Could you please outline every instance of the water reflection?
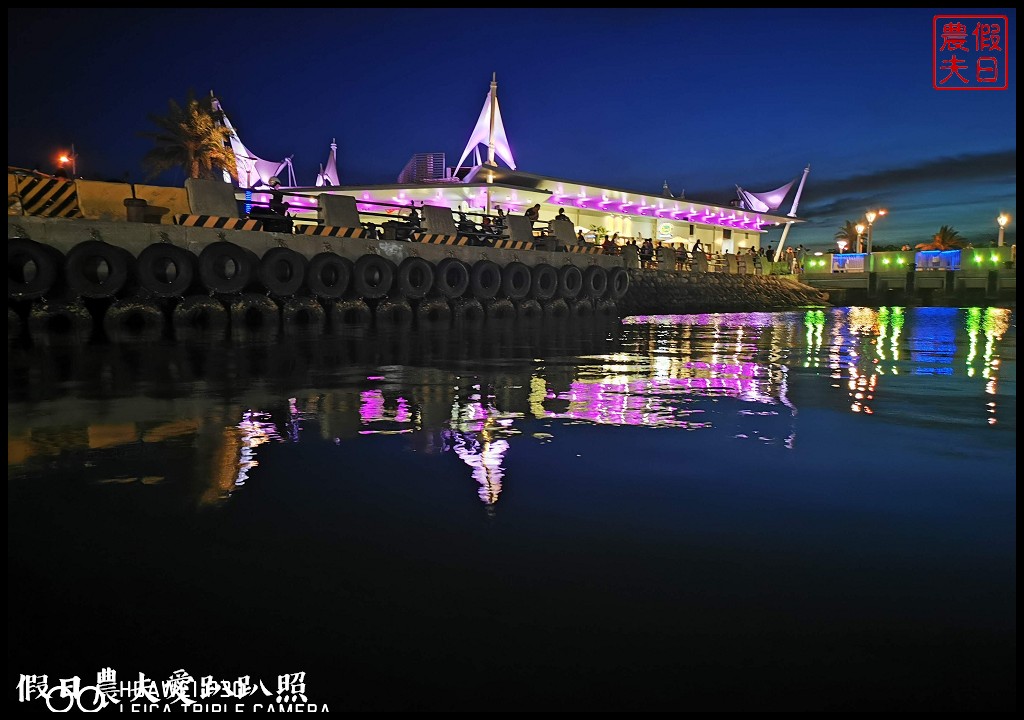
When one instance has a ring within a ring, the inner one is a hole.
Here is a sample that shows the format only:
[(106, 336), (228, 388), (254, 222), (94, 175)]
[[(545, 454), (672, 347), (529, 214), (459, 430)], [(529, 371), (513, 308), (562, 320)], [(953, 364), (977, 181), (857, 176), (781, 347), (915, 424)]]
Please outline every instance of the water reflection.
[[(9, 349), (9, 473), (29, 476), (60, 472), (99, 482), (154, 484), (165, 478), (178, 480), (202, 506), (218, 505), (259, 477), (261, 452), (276, 443), (329, 443), (339, 458), (361, 437), (398, 435), (428, 455), (454, 454), (466, 469), (481, 502), (492, 512), (509, 480), (508, 459), (528, 443), (559, 441), (562, 429), (577, 424), (713, 433), (793, 450), (799, 439), (798, 408), (843, 405), (851, 412), (905, 424), (953, 423), (1015, 426), (1015, 388), (1000, 389), (1004, 359), (1015, 361), (1015, 328), (1012, 311), (1002, 308), (915, 308), (886, 307), (631, 318), (606, 332), (573, 334), (571, 330), (485, 337), (439, 334), (392, 337), (377, 346), (371, 336), (264, 345), (30, 348)], [(951, 416), (940, 400), (952, 392), (963, 397), (959, 412)]]

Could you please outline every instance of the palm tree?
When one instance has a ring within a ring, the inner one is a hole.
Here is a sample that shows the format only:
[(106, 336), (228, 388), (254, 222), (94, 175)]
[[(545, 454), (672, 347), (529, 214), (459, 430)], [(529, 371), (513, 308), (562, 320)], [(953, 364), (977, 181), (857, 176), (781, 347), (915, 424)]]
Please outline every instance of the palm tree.
[(917, 244), (916, 248), (922, 250), (948, 250), (963, 247), (966, 241), (958, 232), (950, 226), (943, 225), (930, 242)]
[(859, 238), (861, 234), (857, 231), (856, 223), (847, 220), (841, 228), (836, 232), (834, 236), (836, 240), (846, 240), (847, 246), (851, 251), (855, 251), (859, 249)]
[(145, 154), (143, 164), (149, 171), (148, 177), (152, 178), (166, 171), (179, 167), (183, 169), (187, 178), (216, 178), (219, 172), (226, 171), (233, 179), (237, 179), (237, 167), (234, 153), (230, 146), (231, 130), (221, 123), (221, 113), (213, 108), (212, 98), (195, 99), (194, 92), (190, 90), (184, 106), (179, 105), (174, 99), (169, 100), (169, 113), (165, 116), (151, 114), (147, 117), (159, 127), (158, 131), (140, 133), (145, 137), (152, 138), (156, 146)]

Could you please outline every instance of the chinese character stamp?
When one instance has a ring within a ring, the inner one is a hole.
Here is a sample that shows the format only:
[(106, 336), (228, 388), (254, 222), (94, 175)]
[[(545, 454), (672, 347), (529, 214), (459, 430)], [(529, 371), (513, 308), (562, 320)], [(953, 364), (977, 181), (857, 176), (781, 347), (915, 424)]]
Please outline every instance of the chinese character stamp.
[(938, 90), (1005, 90), (1008, 86), (1008, 18), (1002, 15), (936, 15), (933, 19), (933, 87)]

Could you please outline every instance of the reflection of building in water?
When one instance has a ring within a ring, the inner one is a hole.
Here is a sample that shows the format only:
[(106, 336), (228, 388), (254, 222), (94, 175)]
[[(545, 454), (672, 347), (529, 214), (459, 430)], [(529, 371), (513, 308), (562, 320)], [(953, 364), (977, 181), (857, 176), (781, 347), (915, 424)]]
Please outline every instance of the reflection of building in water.
[[(1002, 339), (1010, 325), (1011, 311), (1005, 308), (968, 308), (965, 322), (969, 340), (969, 350), (965, 361), (968, 377), (975, 377), (977, 373), (986, 381), (985, 392), (993, 398), (987, 405), (987, 411), (990, 415), (987, 424), (996, 425), (997, 404), (994, 398), (998, 390), (998, 373), (1002, 360), (996, 353), (996, 341)], [(984, 334), (984, 346), (979, 359), (977, 347), (980, 334)], [(980, 371), (975, 367), (980, 364)]]
[[(984, 380), (984, 393), (994, 397), (986, 403), (987, 424), (995, 424), (998, 375), (1001, 362), (997, 345), (1009, 328), (1012, 311), (1006, 308), (952, 308), (936, 307), (916, 308), (909, 312), (900, 307), (851, 308), (846, 312), (839, 310), (832, 312), (828, 360), (834, 387), (845, 389), (851, 412), (873, 414), (879, 401), (886, 398), (880, 394), (883, 381), (887, 382), (889, 400), (904, 399), (897, 411), (903, 414), (919, 414), (922, 420), (935, 420), (927, 413), (934, 387), (927, 381), (928, 376), (956, 375), (962, 372), (966, 377)], [(804, 321), (808, 328), (807, 365), (820, 347), (812, 339), (819, 336), (826, 319), (807, 314)], [(964, 316), (963, 328), (957, 321), (962, 312)]]
[[(763, 421), (766, 416), (779, 415), (791, 420), (797, 412), (787, 397), (788, 369), (784, 363), (785, 349), (792, 346), (798, 333), (796, 321), (770, 313), (734, 313), (685, 316), (642, 316), (625, 319), (626, 325), (637, 325), (636, 351), (601, 357), (593, 367), (583, 368), (568, 388), (560, 391), (534, 379), (531, 396), (531, 409), (536, 417), (579, 419), (597, 423), (699, 429), (712, 427), (711, 417), (697, 400), (724, 396), (764, 408), (745, 407), (736, 414)], [(784, 433), (786, 446), (792, 445), (792, 424)]]
[(467, 388), (468, 394), (463, 401), (458, 392), (452, 405), (449, 429), (442, 432), (446, 450), (450, 449), (472, 469), (472, 477), (479, 484), (478, 495), (489, 511), (493, 510), (502, 489), (503, 460), (510, 447), (507, 438), (520, 433), (512, 426), (515, 420), (523, 417), (521, 413), (499, 411), (492, 389), (476, 384)]

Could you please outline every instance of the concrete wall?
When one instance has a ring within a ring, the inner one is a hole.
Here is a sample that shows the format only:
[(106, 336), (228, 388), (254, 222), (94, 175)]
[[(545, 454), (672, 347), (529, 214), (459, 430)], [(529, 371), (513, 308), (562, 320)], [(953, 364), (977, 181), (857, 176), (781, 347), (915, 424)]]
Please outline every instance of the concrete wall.
[(828, 296), (790, 276), (730, 275), (723, 273), (671, 273), (648, 270), (631, 269), (631, 283), (625, 298), (617, 304), (621, 315), (680, 314), (703, 312), (762, 311), (794, 308), (806, 305), (828, 305)]

